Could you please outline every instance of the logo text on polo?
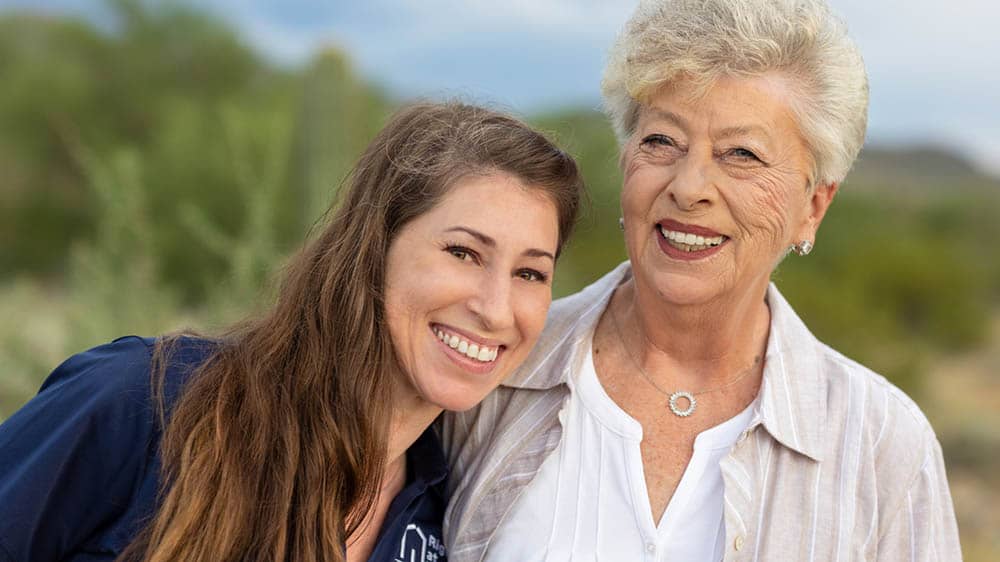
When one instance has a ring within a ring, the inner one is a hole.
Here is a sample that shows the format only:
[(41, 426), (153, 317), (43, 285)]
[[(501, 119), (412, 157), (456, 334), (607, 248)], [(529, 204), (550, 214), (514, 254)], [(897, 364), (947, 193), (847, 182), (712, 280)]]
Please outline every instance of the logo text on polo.
[(398, 556), (394, 562), (435, 562), (444, 558), (445, 550), (440, 537), (425, 531), (415, 524), (411, 523), (406, 528), (401, 541)]

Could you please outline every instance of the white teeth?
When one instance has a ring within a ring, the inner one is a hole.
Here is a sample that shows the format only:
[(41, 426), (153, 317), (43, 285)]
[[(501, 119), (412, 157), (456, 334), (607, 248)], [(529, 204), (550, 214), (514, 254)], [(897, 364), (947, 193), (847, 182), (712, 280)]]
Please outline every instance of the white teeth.
[(445, 344), (470, 358), (485, 362), (493, 362), (497, 357), (499, 352), (499, 348), (491, 348), (468, 342), (455, 335), (446, 333), (442, 330), (437, 329), (435, 332), (436, 336)]
[(661, 234), (669, 241), (673, 242), (673, 246), (688, 252), (702, 250), (722, 244), (726, 240), (725, 236), (720, 236), (709, 238), (689, 233), (665, 230), (661, 225), (660, 230)]

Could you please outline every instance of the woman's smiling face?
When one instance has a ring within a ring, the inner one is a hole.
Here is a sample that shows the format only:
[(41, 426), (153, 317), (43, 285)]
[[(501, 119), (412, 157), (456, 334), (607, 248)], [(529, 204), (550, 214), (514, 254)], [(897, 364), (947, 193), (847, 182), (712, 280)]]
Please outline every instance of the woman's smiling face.
[(385, 296), (386, 319), (398, 360), (403, 369), (401, 381), (404, 392), (415, 392), (420, 400), (447, 410), (460, 411), (473, 407), (525, 358), (541, 332), (551, 300), (551, 281), (559, 236), (556, 206), (544, 191), (527, 186), (510, 174), (495, 172), (490, 174), (469, 176), (456, 182), (432, 209), (407, 223), (393, 240), (388, 251)]
[(815, 232), (837, 188), (836, 184), (810, 187), (812, 158), (789, 108), (793, 95), (781, 76), (719, 79), (703, 96), (694, 97), (684, 80), (655, 93), (642, 108), (635, 132), (623, 149), (624, 181), (621, 200), (626, 229), (626, 244), (638, 284), (654, 290), (662, 299), (679, 304), (704, 303), (724, 296), (764, 290), (772, 271), (791, 245), (802, 240), (814, 240)]

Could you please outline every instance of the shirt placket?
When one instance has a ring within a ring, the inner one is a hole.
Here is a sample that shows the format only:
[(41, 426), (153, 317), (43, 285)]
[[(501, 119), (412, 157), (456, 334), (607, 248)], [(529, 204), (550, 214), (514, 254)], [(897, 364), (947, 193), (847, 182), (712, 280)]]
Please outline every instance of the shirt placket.
[(753, 535), (753, 514), (757, 512), (759, 501), (759, 493), (754, 483), (753, 467), (751, 456), (759, 422), (755, 421), (740, 436), (730, 452), (720, 463), (724, 484), (724, 508), (725, 536), (723, 561), (728, 562), (738, 562), (752, 559), (753, 544), (756, 539)]

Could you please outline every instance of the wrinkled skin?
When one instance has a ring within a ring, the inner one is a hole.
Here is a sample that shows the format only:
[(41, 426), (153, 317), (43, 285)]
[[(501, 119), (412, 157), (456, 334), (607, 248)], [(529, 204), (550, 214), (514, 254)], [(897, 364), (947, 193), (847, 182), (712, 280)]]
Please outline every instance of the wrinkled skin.
[[(656, 92), (642, 107), (635, 133), (623, 148), (622, 161), (624, 180), (621, 201), (626, 227), (626, 245), (635, 270), (637, 288), (670, 304), (706, 304), (718, 299), (738, 299), (745, 295), (763, 295), (772, 271), (793, 244), (803, 240), (815, 241), (816, 230), (837, 189), (837, 184), (812, 186), (812, 157), (788, 108), (793, 94), (784, 78), (776, 74), (753, 78), (722, 78), (702, 97), (693, 97), (683, 80)], [(709, 228), (728, 238), (718, 252), (701, 260), (683, 261), (669, 258), (658, 246), (656, 224), (665, 219)]]

